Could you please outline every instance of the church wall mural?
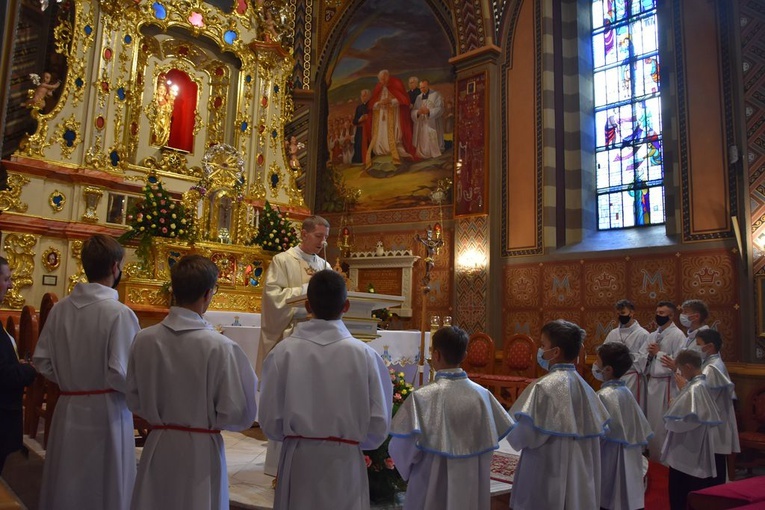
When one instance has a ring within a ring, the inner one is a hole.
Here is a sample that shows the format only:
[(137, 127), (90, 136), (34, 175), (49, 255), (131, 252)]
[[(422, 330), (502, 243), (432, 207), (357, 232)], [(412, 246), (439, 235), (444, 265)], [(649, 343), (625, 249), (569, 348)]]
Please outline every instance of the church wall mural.
[(448, 59), (452, 56), (449, 41), (424, 0), (367, 0), (353, 15), (343, 36), (327, 78), (328, 117), (326, 126), (328, 159), (324, 175), (318, 179), (326, 185), (320, 189), (316, 207), (323, 212), (337, 212), (345, 209), (348, 190), (361, 190), (353, 212), (412, 208), (432, 206), (431, 192), (445, 179), (451, 179), (454, 165), (453, 133), (455, 116), (454, 77)]

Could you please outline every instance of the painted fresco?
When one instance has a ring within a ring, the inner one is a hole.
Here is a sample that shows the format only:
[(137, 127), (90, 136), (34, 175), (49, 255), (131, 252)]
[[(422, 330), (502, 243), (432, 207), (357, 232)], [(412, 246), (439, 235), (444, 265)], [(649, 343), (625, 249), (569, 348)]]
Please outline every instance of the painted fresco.
[(439, 180), (453, 177), (454, 79), (448, 60), (451, 56), (449, 42), (426, 3), (422, 1), (368, 0), (353, 15), (331, 68), (331, 84), (328, 91), (327, 145), (329, 156), (319, 196), (319, 209), (325, 212), (341, 211), (347, 205), (343, 199), (360, 189), (360, 198), (353, 210), (385, 210), (434, 205), (429, 195), (436, 189)]

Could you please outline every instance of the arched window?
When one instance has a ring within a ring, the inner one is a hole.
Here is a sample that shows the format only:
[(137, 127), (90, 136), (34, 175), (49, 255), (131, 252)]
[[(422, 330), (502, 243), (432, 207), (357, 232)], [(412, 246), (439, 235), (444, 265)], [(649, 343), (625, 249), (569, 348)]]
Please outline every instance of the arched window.
[(658, 35), (656, 0), (592, 0), (592, 31), (595, 132), (596, 184), (598, 229), (604, 230), (665, 223), (665, 208)]

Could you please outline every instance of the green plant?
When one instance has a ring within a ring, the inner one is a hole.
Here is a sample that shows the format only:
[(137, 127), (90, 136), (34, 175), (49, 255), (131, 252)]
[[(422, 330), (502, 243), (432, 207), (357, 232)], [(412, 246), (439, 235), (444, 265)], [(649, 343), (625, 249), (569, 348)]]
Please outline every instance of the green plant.
[(264, 250), (280, 252), (285, 251), (299, 243), (299, 234), (295, 227), (291, 223), (287, 214), (283, 215), (278, 208), (273, 208), (268, 201), (266, 201), (260, 221), (258, 231), (250, 243), (261, 246)]

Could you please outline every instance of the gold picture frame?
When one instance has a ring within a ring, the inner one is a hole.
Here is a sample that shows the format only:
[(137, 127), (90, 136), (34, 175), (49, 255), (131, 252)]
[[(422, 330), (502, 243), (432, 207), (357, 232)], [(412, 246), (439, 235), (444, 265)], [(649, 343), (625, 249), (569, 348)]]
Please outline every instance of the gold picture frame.
[(51, 208), (52, 208), (54, 212), (61, 212), (63, 209), (66, 202), (66, 196), (58, 190), (54, 190), (49, 197), (49, 204)]
[(60, 267), (61, 261), (61, 252), (57, 249), (53, 247), (50, 247), (44, 251), (42, 255), (42, 262), (47, 271), (51, 272)]

